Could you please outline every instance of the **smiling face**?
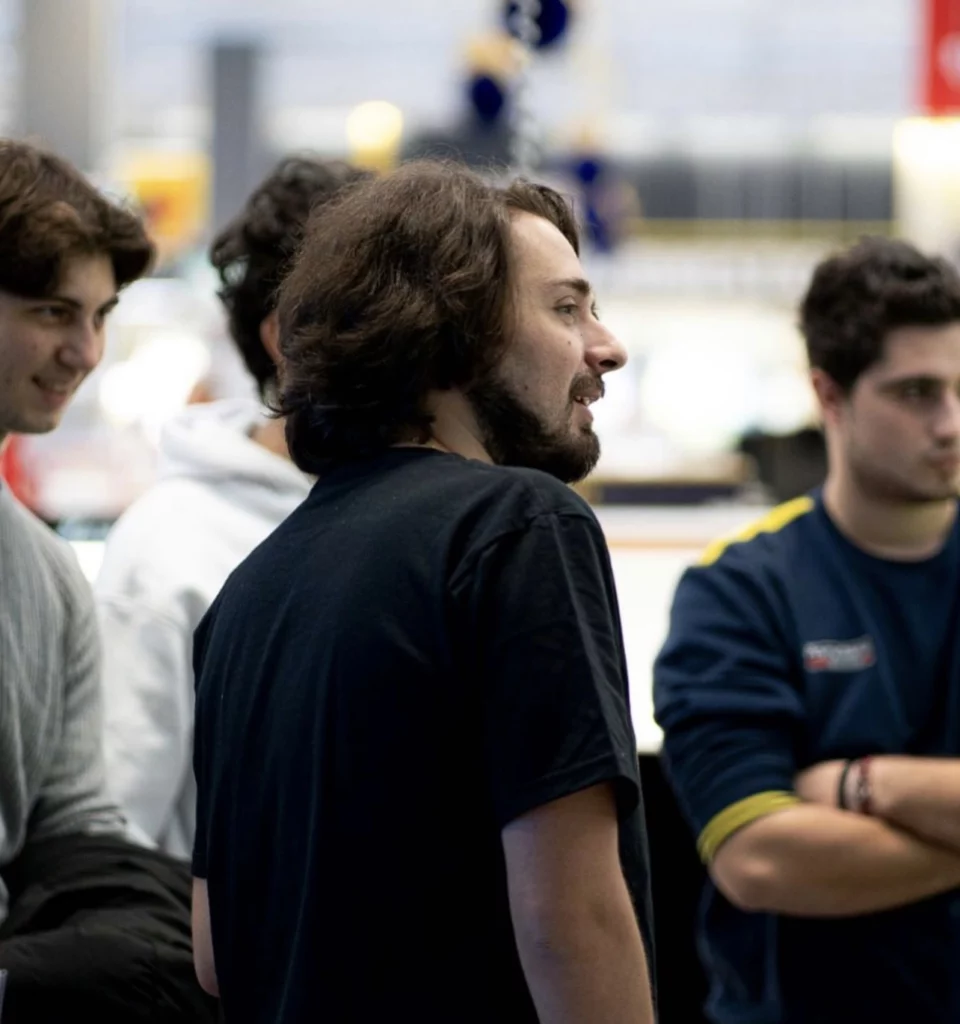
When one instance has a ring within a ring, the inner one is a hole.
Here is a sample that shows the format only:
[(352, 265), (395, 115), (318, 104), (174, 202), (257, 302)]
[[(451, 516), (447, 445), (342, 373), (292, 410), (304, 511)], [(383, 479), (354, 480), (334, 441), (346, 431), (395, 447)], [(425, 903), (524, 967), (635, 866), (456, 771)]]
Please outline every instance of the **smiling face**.
[(66, 263), (58, 285), (48, 297), (29, 299), (0, 292), (0, 440), (8, 433), (44, 433), (56, 428), (66, 407), (79, 385), (98, 364), (103, 353), (105, 319), (117, 302), (115, 277), (110, 259), (106, 255), (76, 256)]
[(603, 375), (624, 365), (627, 352), (597, 318), (594, 296), (575, 251), (563, 234), (549, 221), (525, 212), (511, 218), (515, 273), (508, 343), (497, 369), (470, 389), (469, 398), (482, 432), (485, 447), (496, 463), (541, 469), (568, 483), (585, 477), (595, 465), (601, 452), (589, 406), (604, 395)]
[(920, 326), (898, 328), (887, 335), (882, 358), (860, 376), (848, 395), (843, 394), (834, 382), (820, 371), (814, 373), (814, 382), (824, 413), (825, 424), (831, 440), (831, 455), (841, 472), (848, 473), (863, 495), (908, 503), (938, 502), (954, 498), (960, 489), (960, 321), (936, 327)]

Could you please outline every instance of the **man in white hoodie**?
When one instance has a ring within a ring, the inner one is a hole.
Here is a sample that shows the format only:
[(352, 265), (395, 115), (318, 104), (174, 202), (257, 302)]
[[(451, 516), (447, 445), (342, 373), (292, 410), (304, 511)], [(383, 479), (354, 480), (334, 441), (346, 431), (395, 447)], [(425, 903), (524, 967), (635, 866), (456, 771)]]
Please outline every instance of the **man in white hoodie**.
[[(96, 588), (105, 652), (106, 755), (108, 779), (135, 833), (142, 841), (183, 859), (190, 857), (195, 827), (195, 787), (191, 766), (194, 696), (191, 656), (194, 630), (231, 571), (307, 496), (311, 481), (288, 458), (282, 421), (268, 416), (259, 402), (240, 399), (193, 406), (167, 424), (161, 439), (158, 482), (125, 512), (110, 532)], [(223, 283), (219, 294), (229, 318), (230, 332), (264, 399), (269, 400), (275, 381), (278, 346), (275, 294), (310, 211), (361, 174), (347, 165), (294, 157), (283, 160), (250, 197), (243, 212), (214, 240), (210, 255)]]

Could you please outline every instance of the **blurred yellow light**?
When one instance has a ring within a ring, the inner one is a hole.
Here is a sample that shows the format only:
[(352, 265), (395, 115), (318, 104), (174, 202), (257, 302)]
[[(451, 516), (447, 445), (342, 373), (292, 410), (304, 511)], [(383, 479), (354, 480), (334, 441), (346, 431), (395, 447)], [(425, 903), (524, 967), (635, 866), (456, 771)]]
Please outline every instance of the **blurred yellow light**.
[(394, 159), (403, 134), (404, 119), (402, 111), (395, 105), (386, 101), (369, 101), (356, 106), (347, 117), (346, 128), (348, 141), (351, 148), (353, 161), (363, 166), (369, 166), (375, 169), (386, 169)]
[(115, 176), (136, 198), (142, 206), (151, 236), (160, 248), (162, 259), (188, 249), (201, 237), (208, 220), (211, 173), (209, 158), (200, 152), (157, 152), (143, 150), (128, 153), (118, 163)]
[(466, 61), (470, 71), (477, 74), (486, 74), (503, 79), (511, 79), (519, 69), (520, 63), (517, 44), (513, 38), (505, 33), (492, 32), (472, 37), (466, 47)]

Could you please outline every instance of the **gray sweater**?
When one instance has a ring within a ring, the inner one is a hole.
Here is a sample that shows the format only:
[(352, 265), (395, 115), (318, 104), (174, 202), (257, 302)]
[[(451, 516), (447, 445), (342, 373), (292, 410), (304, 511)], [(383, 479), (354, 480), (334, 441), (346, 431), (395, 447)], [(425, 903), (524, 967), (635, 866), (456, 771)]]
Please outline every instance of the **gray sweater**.
[[(18, 854), (25, 842), (80, 832), (123, 831), (123, 819), (106, 793), (103, 764), (100, 681), (100, 650), (92, 595), (69, 546), (19, 504), (5, 487), (0, 486), (0, 870)], [(0, 920), (7, 912), (6, 892), (0, 884)]]

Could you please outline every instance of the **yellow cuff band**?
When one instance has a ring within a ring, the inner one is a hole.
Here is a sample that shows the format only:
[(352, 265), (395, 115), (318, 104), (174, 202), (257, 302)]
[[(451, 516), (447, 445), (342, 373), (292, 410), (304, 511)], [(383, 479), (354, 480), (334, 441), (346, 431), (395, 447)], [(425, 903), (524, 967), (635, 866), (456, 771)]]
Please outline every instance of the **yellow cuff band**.
[(704, 863), (710, 863), (720, 846), (735, 832), (753, 821), (777, 811), (800, 803), (800, 799), (788, 791), (767, 791), (752, 795), (729, 806), (714, 816), (702, 831), (697, 843), (699, 855)]

